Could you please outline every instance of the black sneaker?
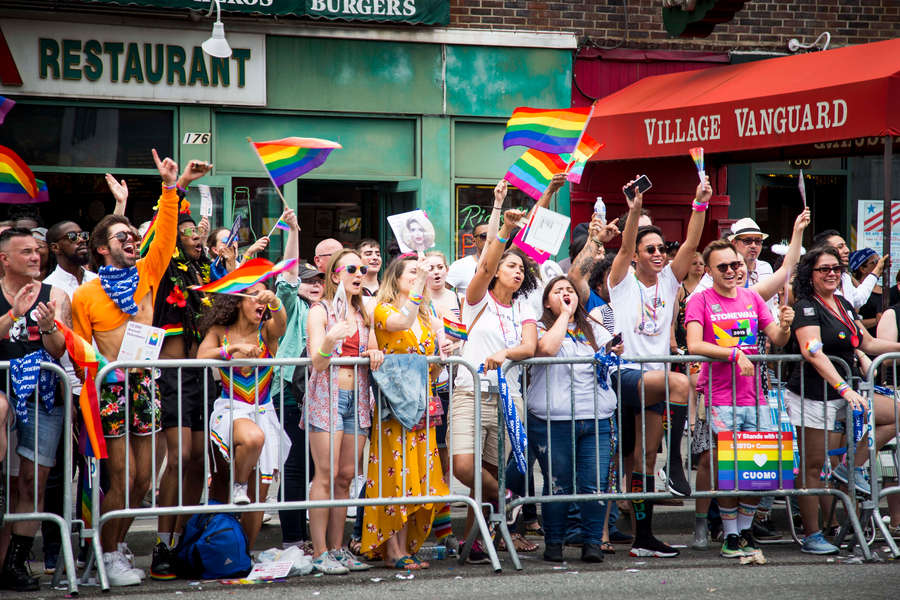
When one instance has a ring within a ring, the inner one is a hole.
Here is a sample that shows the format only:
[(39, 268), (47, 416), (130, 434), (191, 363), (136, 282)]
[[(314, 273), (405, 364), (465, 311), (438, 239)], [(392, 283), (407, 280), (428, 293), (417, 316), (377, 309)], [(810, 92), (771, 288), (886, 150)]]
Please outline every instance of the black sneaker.
[(581, 555), (581, 560), (590, 563), (602, 563), (604, 559), (602, 545), (590, 543), (585, 543), (582, 548)]
[(720, 555), (725, 558), (739, 558), (745, 556), (745, 552), (742, 548), (742, 538), (737, 534), (730, 534), (726, 536), (720, 552)]
[(762, 518), (757, 514), (754, 518), (752, 525), (752, 533), (755, 539), (767, 541), (770, 540), (778, 540), (782, 538), (782, 534), (776, 529), (768, 517)]
[(491, 562), (488, 554), (484, 550), (481, 544), (480, 540), (475, 540), (472, 545), (471, 551), (470, 551), (466, 560), (467, 564), (488, 564)]
[(758, 543), (754, 537), (751, 529), (748, 528), (741, 531), (739, 535), (740, 539), (740, 546), (745, 555), (748, 556), (753, 555), (759, 548)]
[(664, 468), (659, 471), (667, 476), (665, 478), (666, 484), (666, 489), (673, 495), (681, 497), (689, 497), (692, 491), (690, 484), (685, 475), (682, 467), (678, 464), (673, 463), (670, 474)]
[(723, 525), (720, 517), (717, 517), (708, 519), (708, 526), (709, 536), (711, 541), (723, 541), (724, 537)]
[(667, 558), (679, 556), (679, 550), (664, 543), (653, 536), (648, 537), (650, 538), (642, 539), (636, 538), (629, 554), (633, 557), (652, 557)]
[(564, 562), (563, 551), (563, 544), (547, 544), (543, 556), (543, 560), (550, 562)]
[(162, 542), (158, 542), (153, 550), (152, 561), (150, 571), (150, 577), (155, 580), (171, 580), (176, 578), (172, 553), (168, 546)]

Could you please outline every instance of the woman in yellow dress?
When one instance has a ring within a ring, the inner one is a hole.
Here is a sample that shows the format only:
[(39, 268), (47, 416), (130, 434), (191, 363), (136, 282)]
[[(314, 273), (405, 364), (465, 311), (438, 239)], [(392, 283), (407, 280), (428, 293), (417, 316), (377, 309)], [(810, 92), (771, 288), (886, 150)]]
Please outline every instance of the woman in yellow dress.
[[(405, 431), (394, 416), (380, 421), (380, 408), (376, 401), (370, 444), (367, 489), (367, 497), (378, 497), (380, 478), (381, 494), (401, 496), (404, 483), (403, 458), (405, 454), (407, 470), (405, 476), (406, 496), (446, 495), (450, 492), (443, 478), (436, 440), (434, 418), (429, 419), (429, 427), (424, 428), (424, 419), (416, 429)], [(418, 353), (428, 356), (435, 354), (441, 329), (433, 317), (425, 286), (427, 271), (424, 260), (402, 255), (389, 266), (378, 292), (374, 312), (375, 333), (379, 349), (386, 354)], [(437, 504), (365, 506), (362, 550), (367, 554), (381, 554), (388, 566), (406, 570), (428, 568), (429, 564), (416, 558), (415, 554), (429, 534)], [(432, 395), (432, 385), (441, 365), (433, 365), (429, 372), (428, 397)]]

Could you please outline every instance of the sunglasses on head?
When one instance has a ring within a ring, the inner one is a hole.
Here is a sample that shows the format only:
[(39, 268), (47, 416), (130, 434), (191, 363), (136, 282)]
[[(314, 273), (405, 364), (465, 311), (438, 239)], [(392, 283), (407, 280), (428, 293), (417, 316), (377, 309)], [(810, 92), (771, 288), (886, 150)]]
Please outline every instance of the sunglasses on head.
[(366, 275), (368, 271), (368, 266), (364, 265), (359, 266), (355, 265), (348, 265), (344, 266), (341, 266), (335, 269), (335, 275), (346, 269), (349, 274), (355, 274), (358, 270), (362, 275)]
[(123, 231), (120, 231), (108, 237), (107, 239), (110, 240), (114, 238), (123, 244), (130, 240), (134, 242), (138, 242), (138, 238), (131, 233)]
[(845, 269), (843, 265), (836, 264), (838, 265), (823, 266), (814, 268), (813, 271), (823, 274), (827, 274), (831, 273), (842, 274)]
[(652, 255), (657, 253), (661, 254), (665, 254), (667, 253), (665, 245), (659, 245), (655, 246), (653, 245), (649, 245), (644, 248), (647, 253)]
[(736, 272), (737, 272), (742, 265), (742, 261), (735, 261), (728, 263), (723, 263), (716, 265), (716, 269), (722, 274), (726, 273), (730, 270)]
[(90, 238), (90, 233), (85, 231), (77, 232), (73, 232), (71, 231), (64, 234), (64, 238), (73, 243), (79, 240), (84, 241), (88, 241)]

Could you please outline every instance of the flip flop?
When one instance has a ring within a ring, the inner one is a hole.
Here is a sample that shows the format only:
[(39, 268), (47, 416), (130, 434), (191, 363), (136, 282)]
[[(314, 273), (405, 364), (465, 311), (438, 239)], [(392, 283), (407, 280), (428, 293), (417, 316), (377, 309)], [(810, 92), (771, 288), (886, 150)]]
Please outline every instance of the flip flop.
[(545, 533), (541, 526), (539, 522), (534, 522), (525, 524), (525, 536), (531, 536), (544, 537)]
[(386, 567), (398, 570), (418, 570), (422, 568), (420, 564), (412, 557), (407, 555), (400, 558), (392, 565), (386, 563)]
[(601, 549), (604, 554), (614, 554), (615, 550), (612, 544), (608, 541), (604, 541), (601, 545)]
[(419, 558), (417, 555), (414, 554), (409, 557), (417, 564), (418, 564), (420, 569), (426, 569), (430, 568), (430, 563)]

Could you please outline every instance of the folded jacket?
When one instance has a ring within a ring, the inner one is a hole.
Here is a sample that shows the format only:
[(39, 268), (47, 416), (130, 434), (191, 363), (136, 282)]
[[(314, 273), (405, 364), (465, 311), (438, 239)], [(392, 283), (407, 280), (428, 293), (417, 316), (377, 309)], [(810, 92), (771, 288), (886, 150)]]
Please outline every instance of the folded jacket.
[(369, 371), (377, 391), (380, 390), (383, 400), (387, 401), (382, 406), (382, 420), (393, 415), (404, 428), (411, 429), (419, 423), (426, 411), (428, 400), (428, 365), (426, 356), (418, 354), (385, 354), (383, 364), (376, 370)]

